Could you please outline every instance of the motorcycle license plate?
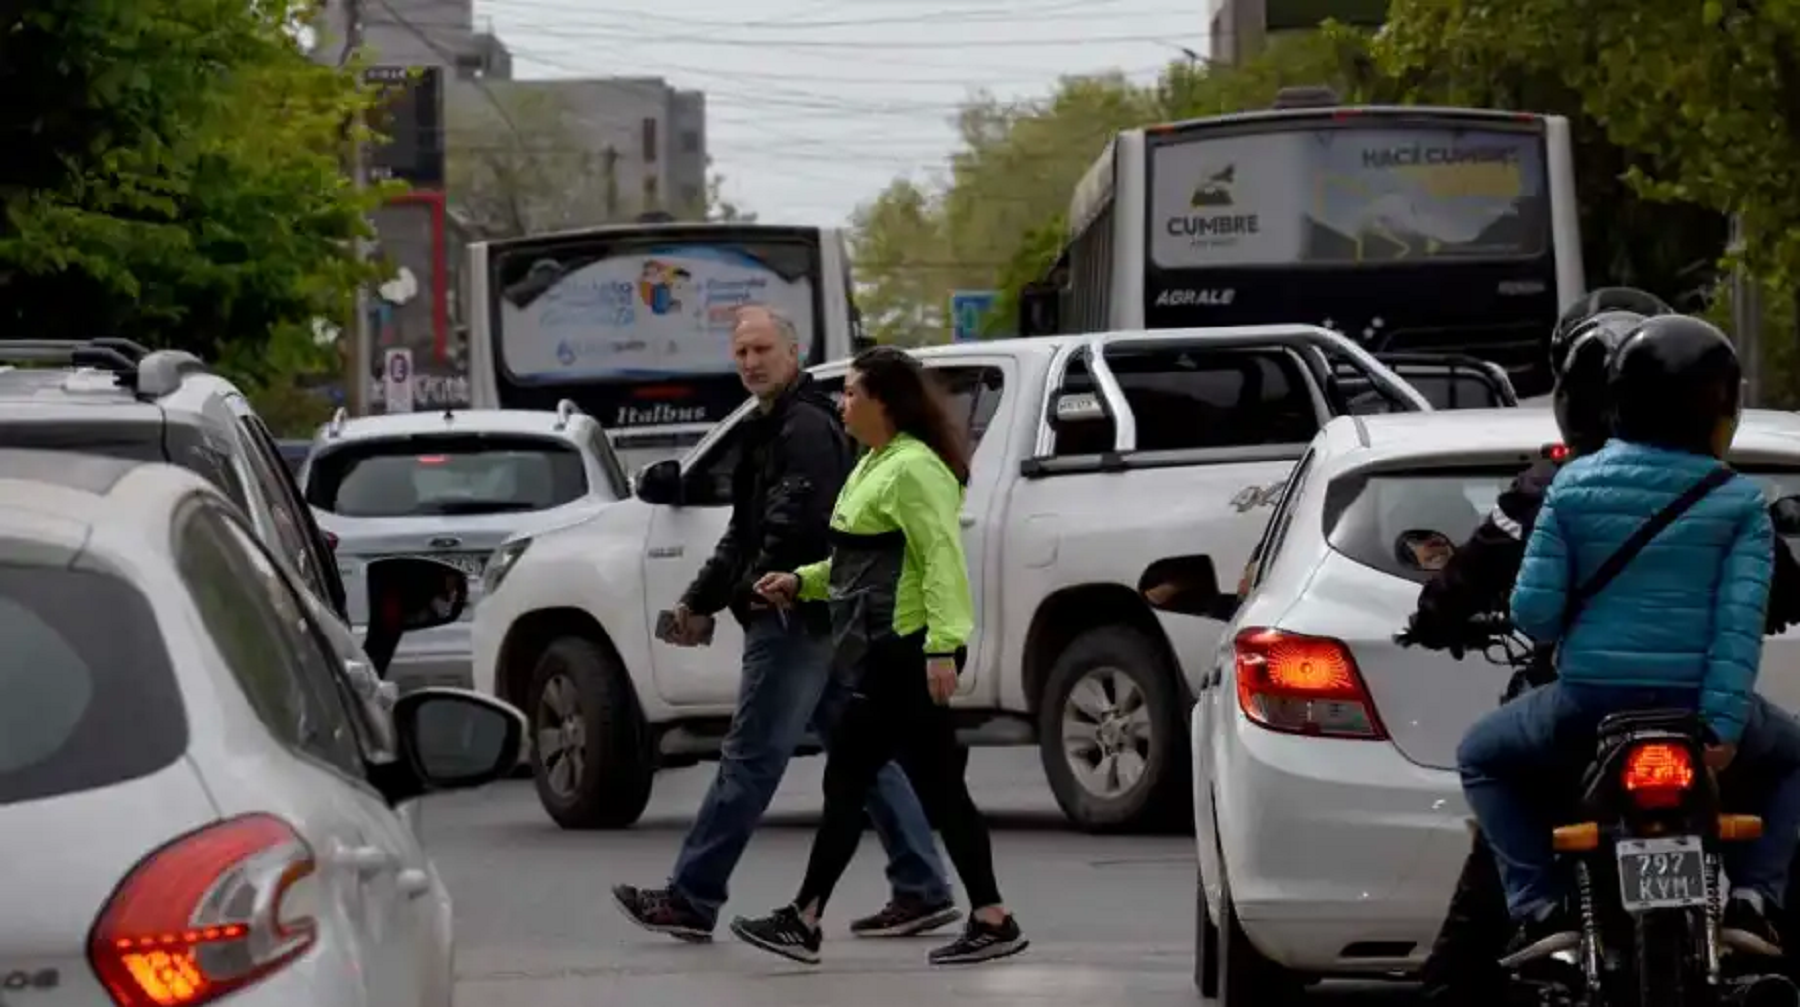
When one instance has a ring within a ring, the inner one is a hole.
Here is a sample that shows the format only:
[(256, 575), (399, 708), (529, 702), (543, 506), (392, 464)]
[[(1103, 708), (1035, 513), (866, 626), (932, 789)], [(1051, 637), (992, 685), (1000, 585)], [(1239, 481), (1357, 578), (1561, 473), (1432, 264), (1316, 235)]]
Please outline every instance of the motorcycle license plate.
[(1681, 908), (1704, 905), (1707, 900), (1703, 847), (1700, 837), (1679, 836), (1648, 839), (1620, 839), (1615, 844), (1623, 908), (1633, 913), (1656, 909)]

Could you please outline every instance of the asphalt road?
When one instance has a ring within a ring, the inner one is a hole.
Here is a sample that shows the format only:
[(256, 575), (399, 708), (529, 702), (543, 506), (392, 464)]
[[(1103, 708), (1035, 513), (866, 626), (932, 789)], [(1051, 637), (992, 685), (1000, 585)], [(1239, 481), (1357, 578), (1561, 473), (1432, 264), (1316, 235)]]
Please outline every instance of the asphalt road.
[[(458, 1007), (587, 1007), (602, 1003), (640, 1007), (914, 1007), (928, 1003), (1103, 1007), (1197, 1007), (1192, 980), (1192, 839), (1176, 837), (1090, 837), (1068, 831), (1044, 784), (1034, 750), (976, 751), (971, 770), (976, 799), (993, 820), (1001, 886), (1034, 944), (1011, 961), (957, 970), (930, 969), (923, 958), (935, 939), (872, 941), (852, 939), (843, 929), (848, 919), (879, 907), (887, 895), (878, 843), (870, 835), (833, 900), (821, 967), (796, 966), (738, 943), (722, 925), (713, 945), (690, 946), (638, 930), (617, 913), (607, 892), (613, 883), (658, 884), (664, 879), (714, 768), (711, 764), (664, 774), (645, 819), (625, 832), (564, 833), (542, 813), (529, 782), (506, 782), (479, 792), (432, 799), (424, 810), (424, 832), (457, 905)], [(739, 868), (727, 913), (758, 913), (790, 900), (800, 878), (819, 806), (820, 758), (796, 760), (767, 820)], [(1331, 1007), (1405, 1005), (1412, 998), (1392, 987), (1326, 989), (1311, 999)]]

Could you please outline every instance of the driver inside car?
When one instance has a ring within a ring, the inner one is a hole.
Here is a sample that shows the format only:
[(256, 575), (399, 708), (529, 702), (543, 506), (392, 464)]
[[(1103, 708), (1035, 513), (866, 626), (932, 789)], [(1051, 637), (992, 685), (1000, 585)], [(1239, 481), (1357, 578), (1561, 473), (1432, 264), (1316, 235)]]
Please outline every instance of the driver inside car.
[[(1767, 915), (1785, 896), (1788, 867), (1800, 838), (1800, 725), (1754, 693), (1773, 566), (1774, 533), (1759, 485), (1721, 465), (1738, 423), (1742, 374), (1735, 352), (1723, 333), (1698, 318), (1663, 316), (1646, 320), (1614, 351), (1609, 369), (1614, 439), (1559, 471), (1543, 501), (1512, 596), (1512, 622), (1541, 648), (1554, 647), (1556, 680), (1513, 699), (1474, 724), (1457, 752), (1465, 795), (1498, 862), (1516, 932), (1510, 952), (1530, 954), (1577, 931), (1556, 874), (1551, 832), (1555, 822), (1540, 790), (1546, 774), (1568, 775), (1567, 753), (1590, 745), (1602, 718), (1630, 710), (1685, 709), (1698, 712), (1710, 734), (1706, 762), (1715, 771), (1730, 765), (1740, 745), (1765, 772), (1780, 764), (1764, 801), (1765, 836), (1725, 855), (1732, 887), (1725, 911), (1724, 938), (1742, 950), (1780, 955), (1779, 941)], [(1673, 519), (1634, 554), (1623, 545), (1660, 511)], [(1582, 588), (1615, 554), (1630, 555), (1615, 576), (1590, 593)]]
[[(1653, 315), (1674, 313), (1647, 293), (1610, 287), (1570, 310), (1551, 343), (1555, 413), (1565, 449), (1537, 461), (1502, 493), (1490, 515), (1427, 584), (1401, 641), (1450, 651), (1459, 659), (1465, 647), (1479, 648), (1484, 641), (1470, 639), (1473, 618), (1505, 608), (1544, 495), (1557, 471), (1569, 460), (1599, 450), (1608, 437), (1607, 367), (1613, 348), (1646, 316), (1619, 308), (1625, 304), (1639, 305)], [(1431, 1004), (1480, 1005), (1500, 1002), (1499, 961), (1511, 933), (1497, 867), (1483, 837), (1477, 831), (1440, 930), (1421, 972), (1423, 1000)], [(1776, 539), (1774, 575), (1764, 632), (1777, 635), (1800, 620), (1800, 564), (1785, 543)], [(1509, 684), (1505, 699), (1554, 678), (1553, 671), (1546, 660)], [(1597, 316), (1581, 314), (1597, 299), (1603, 310)]]

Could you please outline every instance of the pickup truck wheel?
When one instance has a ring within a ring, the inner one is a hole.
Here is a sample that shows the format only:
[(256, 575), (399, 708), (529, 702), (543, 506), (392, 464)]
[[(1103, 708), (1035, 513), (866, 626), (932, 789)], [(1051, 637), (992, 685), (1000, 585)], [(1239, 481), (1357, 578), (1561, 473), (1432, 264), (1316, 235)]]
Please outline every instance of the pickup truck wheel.
[(542, 805), (559, 826), (569, 829), (623, 828), (637, 821), (649, 801), (655, 766), (646, 726), (624, 671), (603, 647), (583, 637), (572, 636), (556, 639), (538, 660), (528, 692), (527, 708), (532, 730), (532, 765), (534, 782)]
[(1139, 629), (1116, 625), (1096, 628), (1079, 635), (1057, 659), (1048, 676), (1037, 714), (1040, 752), (1053, 793), (1065, 814), (1078, 826), (1096, 832), (1146, 828), (1189, 819), (1191, 804), (1185, 738), (1173, 675), (1158, 648)]

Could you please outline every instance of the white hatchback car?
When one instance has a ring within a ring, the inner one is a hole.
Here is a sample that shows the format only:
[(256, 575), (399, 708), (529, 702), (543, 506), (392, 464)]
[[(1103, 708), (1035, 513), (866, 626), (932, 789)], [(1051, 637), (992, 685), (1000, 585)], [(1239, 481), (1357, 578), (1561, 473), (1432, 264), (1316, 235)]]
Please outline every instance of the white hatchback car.
[[(268, 552), (234, 506), (198, 476), (173, 466), (62, 452), (0, 451), (0, 693), (0, 888), (11, 911), (0, 918), (0, 969), (9, 1003), (292, 1005), (446, 1007), (453, 1001), (449, 895), (398, 806), (432, 789), (480, 785), (511, 769), (521, 745), (524, 719), (506, 704), (462, 690), (424, 690), (394, 701), (361, 661), (342, 660), (288, 568)], [(455, 617), (467, 591), (439, 564), (414, 560), (380, 567), (378, 594), (394, 598), (405, 627), (424, 627)]]
[[(1172, 557), (1150, 568), (1144, 584), (1183, 584), (1176, 596), (1152, 600), (1175, 641), (1202, 616), (1230, 619), (1215, 652), (1182, 653), (1185, 664), (1202, 668), (1192, 722), (1198, 863), (1196, 981), (1229, 1007), (1267, 1002), (1285, 987), (1327, 976), (1396, 976), (1417, 970), (1435, 938), (1472, 839), (1454, 755), (1468, 726), (1497, 703), (1511, 672), (1473, 653), (1460, 662), (1442, 653), (1399, 647), (1392, 640), (1413, 612), (1431, 560), (1414, 549), (1433, 531), (1460, 545), (1491, 510), (1500, 491), (1559, 437), (1547, 409), (1505, 409), (1339, 418), (1322, 430), (1297, 466), (1240, 586), (1242, 603), (1220, 589), (1204, 557)], [(1748, 410), (1734, 445), (1732, 463), (1765, 483), (1771, 501), (1800, 492), (1800, 415)], [(1766, 646), (1760, 688), (1789, 709), (1800, 705), (1800, 634), (1790, 634)]]

